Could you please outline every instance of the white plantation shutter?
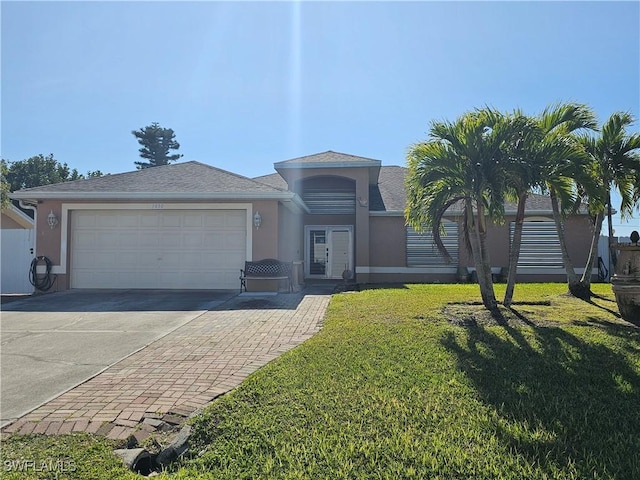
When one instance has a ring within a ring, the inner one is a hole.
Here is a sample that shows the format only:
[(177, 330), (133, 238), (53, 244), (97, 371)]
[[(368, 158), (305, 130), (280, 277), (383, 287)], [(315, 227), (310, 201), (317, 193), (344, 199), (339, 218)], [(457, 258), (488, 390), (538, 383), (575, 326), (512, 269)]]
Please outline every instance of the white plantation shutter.
[(441, 239), (452, 259), (451, 263), (447, 263), (435, 244), (431, 231), (426, 231), (422, 233), (417, 232), (410, 226), (406, 226), (406, 236), (407, 266), (412, 267), (442, 265), (457, 265), (458, 259), (458, 223), (444, 220), (443, 225), (445, 234), (441, 234)]
[[(518, 267), (529, 268), (555, 268), (563, 266), (560, 245), (554, 221), (525, 221), (523, 224), (523, 230)], [(515, 226), (515, 222), (510, 222), (510, 241), (512, 243)]]

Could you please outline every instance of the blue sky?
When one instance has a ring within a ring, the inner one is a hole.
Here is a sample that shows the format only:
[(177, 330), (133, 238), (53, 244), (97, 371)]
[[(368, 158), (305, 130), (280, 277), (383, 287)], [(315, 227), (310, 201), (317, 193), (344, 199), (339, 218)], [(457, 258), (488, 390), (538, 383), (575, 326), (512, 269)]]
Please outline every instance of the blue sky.
[[(271, 173), (274, 162), (329, 150), (375, 158), (387, 165), (404, 165), (408, 146), (426, 138), (430, 120), (454, 119), (467, 110), (488, 105), (505, 111), (520, 108), (533, 115), (558, 100), (589, 103), (601, 121), (620, 109), (640, 117), (640, 2), (115, 2), (1, 2), (2, 52), (2, 159), (17, 160), (48, 152), (83, 173), (91, 169), (112, 173), (134, 170), (139, 147), (131, 132), (155, 121), (174, 130), (185, 160), (196, 160), (251, 177)], [(640, 228), (638, 214), (625, 229), (615, 222), (618, 235)]]

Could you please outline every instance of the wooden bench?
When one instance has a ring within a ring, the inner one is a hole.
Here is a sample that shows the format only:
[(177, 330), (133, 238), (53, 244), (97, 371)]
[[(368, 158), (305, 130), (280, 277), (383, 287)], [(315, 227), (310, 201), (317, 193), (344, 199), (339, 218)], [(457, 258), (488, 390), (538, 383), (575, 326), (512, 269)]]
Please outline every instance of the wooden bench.
[(293, 290), (292, 280), (293, 268), (292, 262), (285, 262), (274, 259), (265, 259), (257, 261), (245, 261), (245, 268), (240, 270), (240, 292), (247, 291), (246, 280), (287, 280), (289, 293)]

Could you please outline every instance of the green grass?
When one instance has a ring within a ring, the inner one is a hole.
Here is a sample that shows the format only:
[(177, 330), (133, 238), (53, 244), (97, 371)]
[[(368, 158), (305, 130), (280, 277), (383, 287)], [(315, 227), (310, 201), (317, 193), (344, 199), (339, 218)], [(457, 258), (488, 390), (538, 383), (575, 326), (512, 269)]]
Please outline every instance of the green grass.
[(78, 433), (60, 436), (30, 435), (25, 436), (13, 435), (3, 440), (1, 445), (2, 461), (0, 476), (3, 480), (16, 480), (39, 479), (47, 480), (78, 479), (138, 479), (142, 478), (126, 468), (121, 460), (112, 454), (115, 443), (104, 438), (99, 438), (86, 434)]
[[(593, 289), (602, 297), (589, 304), (564, 295), (567, 286), (559, 284), (518, 284), (513, 311), (503, 310), (504, 317), (498, 324), (468, 299), (478, 300), (478, 285), (406, 285), (333, 296), (323, 330), (313, 338), (252, 375), (238, 389), (211, 405), (194, 423), (195, 438), (191, 456), (165, 474), (172, 479), (213, 478), (245, 479), (348, 478), (533, 479), (640, 478), (640, 330), (619, 320), (610, 285), (594, 284)], [(104, 474), (68, 478), (128, 478), (126, 472), (115, 469), (100, 440), (81, 448), (95, 448), (98, 465), (104, 465)], [(71, 456), (77, 449), (65, 449), (65, 436), (48, 446), (37, 436), (22, 441), (38, 450), (40, 456)], [(24, 446), (16, 436), (3, 445), (3, 460), (19, 457)], [(471, 318), (477, 326), (459, 326), (448, 320)]]

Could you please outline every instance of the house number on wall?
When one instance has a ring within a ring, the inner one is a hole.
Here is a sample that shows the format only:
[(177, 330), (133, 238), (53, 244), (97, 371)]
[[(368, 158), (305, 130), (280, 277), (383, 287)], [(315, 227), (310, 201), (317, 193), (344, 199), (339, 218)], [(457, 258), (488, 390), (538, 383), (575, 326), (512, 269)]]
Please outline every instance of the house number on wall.
[(153, 209), (163, 209), (164, 207), (165, 206), (161, 203), (153, 203), (151, 207)]

